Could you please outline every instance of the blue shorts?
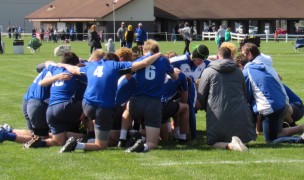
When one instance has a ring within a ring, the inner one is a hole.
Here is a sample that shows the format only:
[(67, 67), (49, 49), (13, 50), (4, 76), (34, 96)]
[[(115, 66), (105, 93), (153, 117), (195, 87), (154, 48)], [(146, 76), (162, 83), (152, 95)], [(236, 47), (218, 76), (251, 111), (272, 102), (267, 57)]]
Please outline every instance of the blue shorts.
[(85, 100), (84, 100), (82, 104), (83, 110), (86, 116), (90, 118), (92, 120), (96, 119), (95, 120), (94, 128), (100, 131), (109, 131), (111, 130), (114, 116), (114, 108), (104, 108), (96, 106), (93, 106), (86, 103)]
[(31, 124), (33, 128), (34, 134), (40, 136), (47, 136), (49, 132), (49, 128), (46, 119), (46, 112), (48, 105), (47, 103), (43, 102), (39, 101), (41, 100), (30, 99), (28, 102), (27, 109), (28, 116), (30, 120)]
[(51, 130), (52, 134), (59, 134), (65, 132), (79, 132), (80, 118), (80, 117), (82, 113), (81, 102), (79, 101), (74, 102), (72, 101), (68, 101), (70, 102), (57, 103), (59, 104), (52, 105), (47, 108), (47, 114), (46, 112), (47, 117), (47, 121)]
[(161, 98), (157, 97), (142, 96), (139, 96), (135, 97), (131, 97), (130, 101), (129, 106), (130, 113), (133, 119), (143, 119), (144, 121), (144, 125), (147, 126), (151, 127), (160, 128), (161, 124), (162, 114), (162, 110), (163, 106), (162, 105)]

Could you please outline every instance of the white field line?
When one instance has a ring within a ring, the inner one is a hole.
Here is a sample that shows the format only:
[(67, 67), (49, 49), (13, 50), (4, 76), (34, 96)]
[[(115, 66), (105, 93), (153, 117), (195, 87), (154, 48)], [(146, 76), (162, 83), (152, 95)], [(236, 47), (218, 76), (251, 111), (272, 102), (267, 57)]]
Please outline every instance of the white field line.
[(191, 162), (172, 162), (154, 163), (144, 164), (142, 165), (149, 166), (167, 166), (184, 165), (196, 165), (221, 164), (257, 164), (270, 163), (274, 164), (279, 163), (304, 163), (304, 160), (257, 160), (253, 161), (209, 161)]

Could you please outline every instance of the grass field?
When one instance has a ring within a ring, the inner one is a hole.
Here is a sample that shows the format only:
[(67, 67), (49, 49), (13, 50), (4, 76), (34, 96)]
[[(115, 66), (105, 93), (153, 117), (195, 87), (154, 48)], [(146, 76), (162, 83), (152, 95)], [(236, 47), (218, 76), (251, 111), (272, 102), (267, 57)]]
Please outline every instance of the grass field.
[[(71, 153), (59, 154), (59, 147), (23, 150), (21, 144), (6, 141), (0, 144), (0, 179), (118, 179), (300, 179), (304, 177), (304, 145), (295, 144), (265, 145), (262, 136), (258, 136), (257, 140), (249, 144), (250, 151), (245, 153), (228, 151), (210, 148), (205, 143), (205, 112), (197, 112), (197, 123), (199, 134), (199, 145), (183, 146), (172, 143), (168, 145), (160, 145), (158, 149), (145, 153), (125, 154), (121, 149), (113, 148), (97, 152), (88, 152), (78, 151)], [(49, 60), (60, 61), (59, 57), (53, 57), (53, 50), (59, 43), (44, 42), (40, 52), (34, 55), (25, 47), (25, 55), (13, 55), (12, 39), (2, 38), (6, 45), (6, 53), (0, 56), (0, 124), (8, 123), (17, 129), (27, 128), (21, 110), (22, 98), (28, 87), (36, 75), (35, 66), (39, 63)], [(294, 53), (292, 42), (286, 43), (261, 42), (261, 51), (272, 56), (274, 65), (279, 74), (283, 77), (283, 82), (293, 89), (300, 97), (304, 99), (303, 75), (304, 53)], [(87, 59), (89, 55), (89, 48), (86, 42), (71, 42), (72, 50), (82, 58)], [(161, 52), (173, 50), (180, 54), (184, 46), (183, 41), (175, 42), (160, 42)], [(217, 49), (214, 41), (196, 41), (191, 43), (191, 48), (202, 43), (208, 46), (211, 54), (215, 54)], [(25, 45), (30, 40), (25, 39)], [(303, 119), (297, 123), (304, 123)]]

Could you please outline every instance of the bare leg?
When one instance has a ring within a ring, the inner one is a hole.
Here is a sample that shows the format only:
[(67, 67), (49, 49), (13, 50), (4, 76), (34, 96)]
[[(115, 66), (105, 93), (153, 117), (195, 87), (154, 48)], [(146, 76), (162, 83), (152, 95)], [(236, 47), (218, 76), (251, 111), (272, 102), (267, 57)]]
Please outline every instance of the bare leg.
[(49, 146), (63, 146), (65, 143), (66, 139), (66, 135), (67, 133), (65, 132), (63, 133), (57, 134), (53, 134), (52, 138), (49, 138), (45, 140), (47, 145), (47, 146), (51, 147)]
[(146, 126), (146, 145), (147, 145), (149, 149), (153, 149), (156, 148), (159, 140), (160, 128), (158, 128)]
[(32, 136), (24, 135), (17, 135), (16, 140), (15, 138), (15, 142), (22, 143), (26, 143), (32, 139)]
[(18, 135), (26, 135), (30, 136), (34, 133), (30, 130), (22, 129), (13, 129), (12, 132)]
[(259, 114), (256, 119), (256, 134), (259, 135), (260, 134), (261, 126), (261, 117)]
[(179, 111), (180, 117), (179, 115), (180, 123), (180, 130), (181, 134), (188, 134), (189, 132), (189, 108), (188, 104), (183, 103), (179, 103), (180, 109), (179, 107)]
[(108, 145), (108, 141), (106, 141), (95, 139), (95, 143), (85, 143), (85, 150), (89, 150), (96, 151), (106, 149)]
[(167, 123), (165, 123), (161, 125), (160, 134), (160, 135), (162, 142), (168, 142), (168, 127)]
[(120, 134), (120, 130), (111, 130), (111, 135), (109, 141), (109, 146), (117, 146), (119, 140)]
[[(83, 144), (85, 145), (84, 149), (87, 150), (92, 150), (94, 151), (106, 149), (108, 147), (108, 143), (110, 135), (110, 131), (104, 131), (96, 130), (95, 128), (96, 140), (95, 138), (95, 143), (87, 143)], [(77, 149), (77, 146), (76, 147)]]
[(296, 134), (300, 134), (304, 132), (304, 124), (301, 125), (292, 127), (284, 128), (283, 127), (281, 131), (278, 136), (278, 137), (289, 136), (295, 135)]

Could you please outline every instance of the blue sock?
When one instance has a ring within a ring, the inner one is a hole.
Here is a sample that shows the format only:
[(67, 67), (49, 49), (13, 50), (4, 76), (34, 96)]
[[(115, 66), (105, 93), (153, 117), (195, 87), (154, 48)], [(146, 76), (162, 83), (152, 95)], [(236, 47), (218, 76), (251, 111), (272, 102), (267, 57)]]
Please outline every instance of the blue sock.
[(16, 134), (8, 132), (9, 133), (4, 133), (3, 136), (4, 140), (13, 141), (15, 141), (17, 136)]

